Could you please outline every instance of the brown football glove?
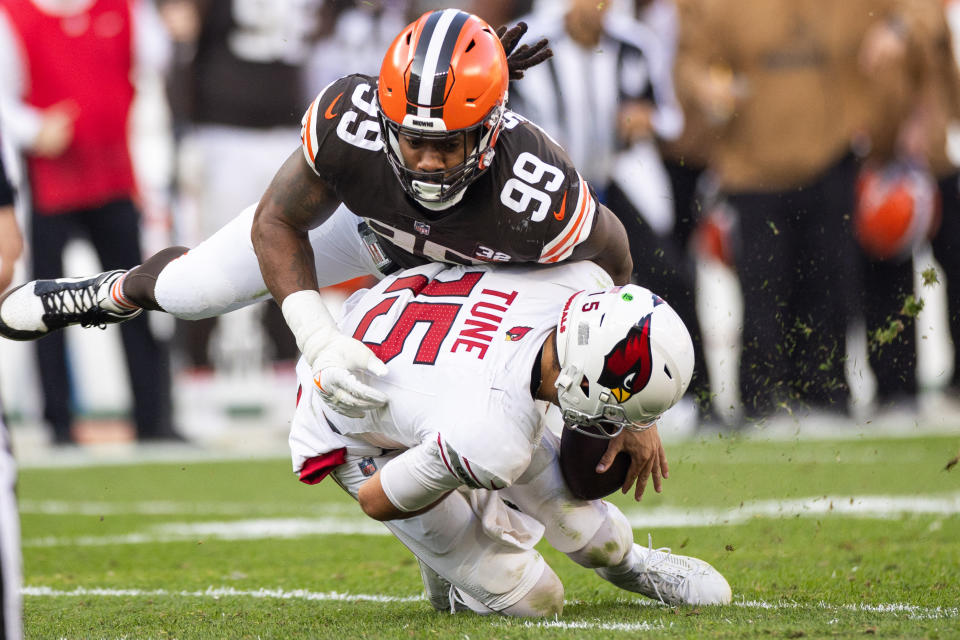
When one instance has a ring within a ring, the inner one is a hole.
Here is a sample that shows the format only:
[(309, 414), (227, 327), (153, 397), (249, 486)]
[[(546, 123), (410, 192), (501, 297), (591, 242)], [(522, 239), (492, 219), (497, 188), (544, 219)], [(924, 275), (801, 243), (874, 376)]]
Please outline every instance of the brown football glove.
[(499, 27), (496, 32), (502, 43), (507, 59), (510, 80), (518, 80), (523, 78), (524, 71), (550, 58), (554, 54), (548, 46), (548, 42), (545, 38), (540, 40), (531, 46), (525, 44), (516, 49), (519, 41), (526, 32), (528, 28), (526, 23), (520, 22), (508, 29), (504, 26)]

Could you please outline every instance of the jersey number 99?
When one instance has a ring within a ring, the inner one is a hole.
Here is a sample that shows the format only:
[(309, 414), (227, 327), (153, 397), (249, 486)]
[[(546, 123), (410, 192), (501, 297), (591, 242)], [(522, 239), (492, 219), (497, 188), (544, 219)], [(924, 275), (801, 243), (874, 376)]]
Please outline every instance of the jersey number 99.
[(522, 214), (530, 210), (531, 205), (535, 203), (536, 207), (531, 216), (533, 222), (544, 221), (553, 199), (545, 192), (556, 192), (564, 182), (564, 175), (560, 169), (543, 161), (529, 152), (523, 152), (517, 158), (513, 167), (514, 177), (507, 180), (500, 195), (501, 203), (512, 210)]

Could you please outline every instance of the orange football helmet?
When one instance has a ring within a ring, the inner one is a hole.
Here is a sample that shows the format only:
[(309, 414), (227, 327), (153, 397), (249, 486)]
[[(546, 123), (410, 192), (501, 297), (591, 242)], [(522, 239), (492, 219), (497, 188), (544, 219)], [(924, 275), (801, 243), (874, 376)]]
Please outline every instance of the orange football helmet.
[(882, 167), (865, 167), (860, 174), (857, 191), (857, 204), (854, 219), (855, 234), (860, 245), (869, 256), (879, 260), (908, 258), (914, 250), (934, 234), (939, 223), (939, 207), (937, 187), (929, 172), (903, 162), (895, 162)]
[[(427, 12), (400, 33), (388, 49), (381, 67), (378, 84), (379, 118), (388, 158), (405, 191), (423, 205), (433, 209), (445, 209), (463, 198), (464, 189), (490, 165), (506, 102), (509, 74), (505, 51), (495, 31), (483, 20), (471, 14), (454, 9)], [(406, 167), (399, 149), (400, 135), (407, 137), (442, 138), (464, 136), (465, 162), (444, 172), (422, 172)]]

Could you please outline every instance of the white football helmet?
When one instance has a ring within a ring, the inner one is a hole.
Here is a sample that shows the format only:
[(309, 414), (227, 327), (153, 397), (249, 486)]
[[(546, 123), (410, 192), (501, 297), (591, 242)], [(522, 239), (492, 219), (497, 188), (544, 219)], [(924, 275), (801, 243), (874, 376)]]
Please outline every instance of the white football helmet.
[(556, 384), (561, 409), (566, 427), (600, 438), (614, 438), (628, 425), (647, 426), (678, 401), (686, 390), (693, 374), (694, 356), (690, 334), (677, 313), (659, 297), (643, 287), (632, 284), (597, 292), (580, 291), (568, 300), (562, 311), (557, 330), (557, 349), (561, 370)]

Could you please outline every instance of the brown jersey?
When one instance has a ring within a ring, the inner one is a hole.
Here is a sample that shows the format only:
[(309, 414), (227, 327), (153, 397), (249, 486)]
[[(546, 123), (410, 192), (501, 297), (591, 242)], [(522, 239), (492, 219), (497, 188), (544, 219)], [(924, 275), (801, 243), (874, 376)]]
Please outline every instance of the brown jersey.
[(342, 202), (367, 223), (390, 246), (384, 248), (403, 268), (428, 261), (462, 264), (489, 262), (552, 263), (567, 259), (574, 249), (587, 238), (599, 216), (598, 200), (572, 165), (565, 152), (539, 128), (513, 112), (506, 111), (491, 167), (472, 183), (460, 203), (442, 211), (428, 211), (405, 193), (384, 152), (377, 115), (376, 78), (354, 74), (340, 79), (325, 87), (307, 110), (302, 122), (303, 152), (317, 174), (331, 185)]

